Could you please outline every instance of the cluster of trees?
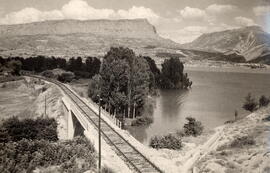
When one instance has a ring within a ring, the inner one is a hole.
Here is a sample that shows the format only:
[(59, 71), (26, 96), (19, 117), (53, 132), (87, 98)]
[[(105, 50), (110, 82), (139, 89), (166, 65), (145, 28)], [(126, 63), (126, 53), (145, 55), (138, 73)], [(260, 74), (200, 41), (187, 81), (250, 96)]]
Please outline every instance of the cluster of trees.
[[(136, 56), (132, 49), (120, 47), (112, 47), (103, 58), (102, 66), (99, 73), (92, 78), (89, 84), (88, 94), (91, 99), (96, 102), (99, 102), (99, 98), (102, 98), (101, 104), (111, 113), (115, 113), (118, 115), (123, 115), (126, 117), (132, 117), (142, 114), (147, 97), (150, 94), (154, 94), (157, 88), (175, 89), (191, 87), (192, 83), (188, 78), (186, 74), (183, 73), (184, 67), (182, 62), (177, 58), (173, 58), (166, 60), (162, 65), (162, 70), (160, 71), (157, 67), (154, 60), (149, 57)], [(152, 122), (148, 117), (147, 122)]]
[(17, 118), (11, 118), (4, 121), (0, 128), (0, 172), (32, 172), (37, 169), (42, 170), (39, 172), (84, 172), (88, 170), (96, 170), (96, 154), (93, 145), (84, 137), (77, 137), (73, 140), (59, 142), (57, 136), (57, 122), (53, 119), (47, 118), (45, 119), (39, 118), (35, 120), (29, 119), (20, 120)]
[(152, 73), (151, 79), (151, 83), (153, 88), (170, 89), (184, 89), (191, 88), (192, 84), (192, 81), (188, 78), (188, 74), (184, 72), (184, 66), (183, 64), (178, 57), (172, 57), (169, 59), (165, 59), (164, 63), (163, 61), (161, 72), (156, 65), (154, 60), (149, 57), (144, 57), (148, 64)]
[(270, 101), (270, 96), (269, 98), (263, 95), (260, 97), (258, 103), (255, 98), (255, 97), (252, 96), (251, 93), (247, 93), (249, 94), (245, 97), (245, 101), (242, 107), (244, 109), (248, 111), (253, 112), (257, 110), (259, 108), (264, 107), (269, 105)]
[(84, 63), (81, 57), (73, 58), (75, 57), (71, 57), (67, 62), (66, 59), (61, 58), (49, 57), (41, 56), (38, 56), (34, 57), (30, 57), (25, 59), (21, 57), (10, 57), (6, 59), (0, 57), (0, 67), (5, 66), (10, 68), (15, 69), (15, 74), (19, 74), (20, 69), (24, 70), (37, 72), (37, 73), (58, 68), (59, 68), (73, 72), (74, 72), (77, 77), (86, 78), (90, 78), (99, 72), (100, 64), (101, 64), (100, 60), (95, 57), (86, 57), (85, 61)]
[(0, 58), (0, 72), (5, 71), (10, 71), (12, 75), (20, 75), (20, 72), (22, 65), (21, 61), (15, 60), (8, 60), (8, 61), (4, 59), (1, 56)]
[(121, 47), (117, 48), (112, 47), (107, 53), (104, 57), (101, 69), (99, 74), (96, 75), (90, 80), (88, 94), (93, 101), (98, 102), (99, 98), (102, 99), (101, 104), (111, 113), (115, 113), (122, 116), (129, 117), (133, 117), (137, 114), (141, 114), (144, 105), (150, 90), (153, 88), (153, 81), (151, 83), (151, 75), (154, 81), (153, 75), (146, 60), (141, 56), (136, 56), (132, 49), (126, 48)]
[(184, 66), (182, 62), (178, 58), (172, 57), (174, 58), (166, 59), (162, 65), (162, 68), (159, 83), (158, 83), (160, 88), (167, 89), (184, 89), (191, 88), (192, 84), (192, 82), (188, 77), (187, 73), (184, 73)]

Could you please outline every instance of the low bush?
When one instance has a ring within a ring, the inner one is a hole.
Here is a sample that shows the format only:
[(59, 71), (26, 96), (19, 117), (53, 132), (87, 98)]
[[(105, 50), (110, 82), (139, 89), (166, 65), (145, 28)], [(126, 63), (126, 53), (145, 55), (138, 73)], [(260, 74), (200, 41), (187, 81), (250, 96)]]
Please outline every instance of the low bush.
[(225, 124), (230, 124), (235, 122), (235, 120), (229, 120), (224, 123)]
[(165, 148), (169, 149), (178, 150), (182, 148), (182, 142), (181, 138), (178, 137), (174, 135), (170, 134), (169, 135), (161, 136), (156, 136), (152, 138), (151, 139), (150, 144), (149, 144), (152, 148), (159, 149)]
[(203, 131), (204, 128), (201, 122), (196, 120), (195, 118), (190, 117), (186, 117), (186, 120), (189, 121), (185, 124), (184, 125), (183, 129), (185, 136), (196, 136), (194, 137), (201, 135)]
[(256, 110), (257, 110), (258, 103), (256, 102), (254, 97), (251, 96), (251, 93), (247, 93), (249, 94), (245, 97), (245, 101), (242, 107), (246, 110), (252, 112)]
[(244, 137), (239, 137), (233, 140), (231, 144), (229, 145), (233, 148), (241, 148), (245, 146), (254, 145), (255, 143), (255, 141), (253, 137), (249, 136), (242, 136)]
[(270, 102), (270, 98), (265, 97), (267, 96), (262, 95), (259, 100), (259, 107), (263, 107), (268, 106)]
[(141, 116), (143, 117), (139, 117), (134, 121), (133, 121), (131, 125), (133, 126), (148, 125), (152, 123), (153, 122), (153, 118), (149, 116)]

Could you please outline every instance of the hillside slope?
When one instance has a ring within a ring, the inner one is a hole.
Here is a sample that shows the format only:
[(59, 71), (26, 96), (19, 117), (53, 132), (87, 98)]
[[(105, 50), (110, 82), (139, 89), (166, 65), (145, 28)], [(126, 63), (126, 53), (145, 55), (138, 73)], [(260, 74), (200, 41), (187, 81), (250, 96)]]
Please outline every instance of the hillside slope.
[(136, 19), (132, 20), (89, 20), (85, 21), (75, 20), (68, 20), (48, 21), (14, 25), (0, 25), (0, 55), (5, 56), (9, 56), (9, 55), (26, 57), (34, 55), (42, 55), (66, 57), (75, 56), (82, 56), (86, 55), (93, 56), (98, 56), (102, 55), (112, 46), (127, 46), (134, 49), (138, 53), (146, 52), (150, 53), (146, 47), (177, 47), (178, 44), (163, 38), (158, 35), (154, 26), (149, 23), (146, 19)]
[(204, 34), (192, 42), (182, 46), (188, 49), (194, 49), (206, 51), (217, 52), (221, 52), (227, 55), (230, 54), (237, 54), (241, 56), (245, 57), (246, 61), (258, 62), (265, 63), (270, 63), (270, 57), (269, 59), (270, 51), (270, 34), (264, 31), (258, 26), (252, 26), (238, 29), (229, 30), (218, 32)]

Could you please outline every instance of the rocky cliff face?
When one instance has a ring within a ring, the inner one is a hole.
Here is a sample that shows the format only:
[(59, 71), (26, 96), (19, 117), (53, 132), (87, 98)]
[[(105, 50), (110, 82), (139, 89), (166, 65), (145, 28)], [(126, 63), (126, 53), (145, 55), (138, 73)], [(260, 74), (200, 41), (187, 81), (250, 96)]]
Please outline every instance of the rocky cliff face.
[(89, 20), (85, 21), (75, 20), (62, 20), (39, 22), (25, 24), (13, 25), (0, 25), (0, 37), (11, 36), (34, 35), (62, 35), (78, 33), (89, 34), (102, 35), (120, 37), (145, 38), (153, 38), (158, 36), (156, 32), (155, 27), (150, 24), (146, 19), (137, 19), (133, 20)]
[(188, 44), (183, 45), (185, 48), (216, 52), (221, 52), (225, 54), (236, 54), (245, 57), (246, 61), (260, 62), (265, 63), (270, 63), (270, 59), (266, 57), (270, 56), (270, 34), (263, 31), (260, 27), (256, 26), (247, 27), (243, 28), (224, 31), (206, 34), (204, 34), (197, 39), (192, 42)]

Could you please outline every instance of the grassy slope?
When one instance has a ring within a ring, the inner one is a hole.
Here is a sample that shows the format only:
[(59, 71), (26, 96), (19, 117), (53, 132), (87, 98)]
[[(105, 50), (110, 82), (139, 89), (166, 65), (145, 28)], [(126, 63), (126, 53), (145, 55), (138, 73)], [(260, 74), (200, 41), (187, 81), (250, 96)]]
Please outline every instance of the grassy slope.
[(40, 117), (44, 115), (45, 95), (47, 100), (47, 109), (46, 111), (48, 116), (52, 118), (56, 118), (58, 125), (58, 135), (60, 139), (65, 139), (67, 135), (66, 134), (66, 120), (63, 112), (63, 108), (61, 103), (61, 99), (62, 95), (59, 89), (54, 85), (42, 82), (28, 78), (26, 78), (27, 80), (16, 81), (3, 84), (0, 84), (0, 120), (2, 120), (13, 116), (17, 116), (20, 118), (31, 118)]
[(0, 83), (0, 105), (1, 119), (5, 119), (10, 117), (12, 116), (16, 116), (24, 113), (31, 104), (33, 103), (37, 96), (35, 96), (32, 90), (26, 86), (24, 81), (16, 81), (12, 82)]

